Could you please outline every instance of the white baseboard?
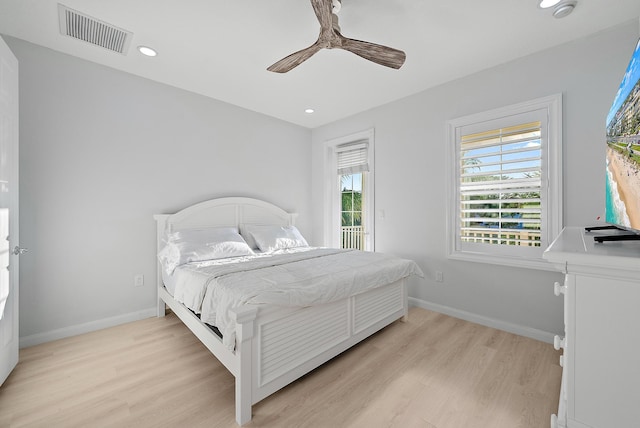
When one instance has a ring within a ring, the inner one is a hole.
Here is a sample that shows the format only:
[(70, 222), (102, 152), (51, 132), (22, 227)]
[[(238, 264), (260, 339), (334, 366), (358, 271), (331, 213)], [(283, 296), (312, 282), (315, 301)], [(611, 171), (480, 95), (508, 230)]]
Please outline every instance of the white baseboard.
[(544, 331), (487, 317), (473, 313), (411, 297), (409, 297), (409, 305), (433, 311), (475, 323), (537, 340), (548, 343), (554, 343), (554, 333)]
[[(553, 343), (554, 333), (544, 331), (483, 316), (473, 313), (411, 297), (409, 297), (409, 305), (441, 313), (461, 319), (534, 339), (548, 343)], [(23, 337), (19, 341), (20, 348), (34, 346), (39, 344), (115, 326), (156, 316), (156, 307), (144, 310), (68, 327)]]
[(126, 323), (140, 320), (156, 316), (156, 307), (125, 314), (81, 324), (23, 337), (19, 338), (19, 347), (22, 348), (33, 346), (47, 342), (77, 335), (115, 326)]

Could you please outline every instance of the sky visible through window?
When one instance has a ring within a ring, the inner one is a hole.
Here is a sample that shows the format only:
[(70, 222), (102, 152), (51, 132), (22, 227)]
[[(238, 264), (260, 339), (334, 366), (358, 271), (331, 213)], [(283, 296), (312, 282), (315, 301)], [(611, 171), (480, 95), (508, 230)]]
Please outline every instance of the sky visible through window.
[(344, 175), (341, 178), (341, 190), (346, 190), (358, 192), (362, 192), (362, 173), (356, 173), (358, 174)]
[[(513, 150), (525, 148), (532, 149), (528, 151), (506, 154), (500, 154), (500, 146), (489, 147), (469, 150), (465, 151), (463, 160), (476, 159), (481, 161), (477, 163), (471, 162), (466, 163), (465, 168), (467, 172), (498, 173), (502, 172), (503, 176), (507, 176), (511, 178), (519, 178), (524, 177), (522, 173), (516, 175), (508, 173), (509, 168), (534, 168), (540, 166), (540, 160), (526, 161), (502, 165), (502, 169), (498, 163), (503, 162), (511, 162), (532, 157), (532, 152), (541, 150), (541, 141), (538, 139), (530, 141), (502, 146), (502, 150)], [(483, 166), (483, 164), (496, 163), (493, 165)]]

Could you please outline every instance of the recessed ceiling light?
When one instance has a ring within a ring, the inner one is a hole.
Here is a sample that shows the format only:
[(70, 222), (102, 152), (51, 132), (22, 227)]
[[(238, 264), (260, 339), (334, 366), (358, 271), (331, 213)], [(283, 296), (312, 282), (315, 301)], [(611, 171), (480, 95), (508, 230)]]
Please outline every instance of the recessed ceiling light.
[(141, 54), (148, 56), (153, 57), (157, 55), (157, 52), (153, 49), (149, 47), (145, 46), (138, 46), (138, 49)]
[(547, 8), (552, 7), (559, 3), (560, 3), (561, 0), (541, 0), (539, 4), (539, 7), (542, 8)]
[(314, 113), (314, 109), (310, 108), (306, 108), (308, 109), (305, 109), (305, 113), (310, 114)]

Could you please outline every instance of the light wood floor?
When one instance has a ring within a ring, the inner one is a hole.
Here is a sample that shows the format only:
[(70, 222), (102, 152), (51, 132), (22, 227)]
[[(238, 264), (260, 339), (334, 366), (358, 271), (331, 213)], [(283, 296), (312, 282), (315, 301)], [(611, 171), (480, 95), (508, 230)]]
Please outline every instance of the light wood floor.
[[(253, 419), (248, 427), (368, 427), (489, 428), (548, 427), (550, 414), (557, 411), (561, 372), (558, 362), (559, 353), (550, 345), (418, 308), (411, 308), (408, 323), (395, 323), (253, 407)], [(234, 427), (234, 379), (226, 370), (172, 314), (162, 319), (153, 318), (21, 350), (20, 362), (0, 390), (0, 427)]]

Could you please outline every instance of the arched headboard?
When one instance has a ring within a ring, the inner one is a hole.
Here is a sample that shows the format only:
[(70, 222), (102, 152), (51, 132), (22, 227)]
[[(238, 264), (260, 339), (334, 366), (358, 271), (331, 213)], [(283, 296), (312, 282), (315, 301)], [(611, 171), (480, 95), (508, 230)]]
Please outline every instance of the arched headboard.
[(297, 214), (293, 213), (288, 213), (282, 209), (270, 203), (257, 199), (241, 197), (227, 197), (209, 200), (185, 208), (174, 214), (163, 214), (154, 216), (158, 224), (159, 231), (164, 234), (179, 230), (209, 227), (239, 226), (243, 224), (265, 224), (294, 225)]

